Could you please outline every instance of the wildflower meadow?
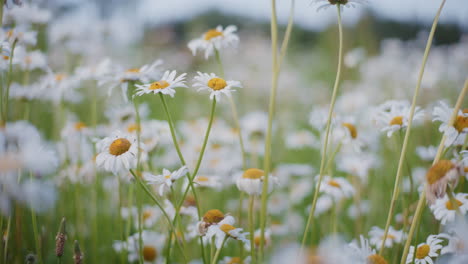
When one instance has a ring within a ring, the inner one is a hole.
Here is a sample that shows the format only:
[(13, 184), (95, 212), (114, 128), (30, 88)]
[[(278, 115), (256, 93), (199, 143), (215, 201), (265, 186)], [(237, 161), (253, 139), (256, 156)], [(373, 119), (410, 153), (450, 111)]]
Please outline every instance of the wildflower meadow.
[[(390, 0), (262, 0), (270, 15), (269, 22), (214, 12), (187, 17), (149, 9), (153, 16), (175, 16), (173, 23), (152, 25), (132, 16), (134, 1), (50, 1), (4, 0), (0, 18), (0, 264), (86, 263), (281, 264), (468, 264), (468, 106), (465, 99), (468, 89), (468, 31), (442, 23), (446, 6), (456, 2), (462, 9), (468, 6), (465, 0), (434, 0), (436, 8), (428, 10), (431, 22), (393, 24), (372, 16), (364, 16), (357, 22), (348, 22), (347, 15)], [(311, 31), (296, 23), (296, 10), (306, 10), (314, 17), (331, 16), (334, 21), (320, 31)], [(288, 3), (288, 10), (279, 9), (279, 4)], [(289, 15), (279, 20), (278, 12)]]

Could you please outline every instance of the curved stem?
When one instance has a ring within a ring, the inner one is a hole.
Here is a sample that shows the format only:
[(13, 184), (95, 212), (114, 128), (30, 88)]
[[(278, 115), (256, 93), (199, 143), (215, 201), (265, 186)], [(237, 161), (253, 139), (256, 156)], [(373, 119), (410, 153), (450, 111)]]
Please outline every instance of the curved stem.
[(325, 169), (326, 154), (328, 149), (328, 144), (331, 127), (331, 121), (334, 107), (337, 95), (337, 93), (341, 76), (342, 65), (343, 55), (343, 33), (341, 17), (341, 8), (339, 4), (337, 6), (338, 21), (339, 33), (339, 45), (338, 64), (337, 73), (332, 94), (332, 96), (328, 114), (324, 144), (323, 148), (320, 168), (319, 177), (314, 193), (312, 204), (304, 232), (301, 245), (301, 253), (302, 251), (307, 239), (308, 231), (311, 225), (315, 210), (319, 192), (321, 183), (324, 175)]
[[(404, 248), (403, 254), (401, 260), (401, 264), (405, 264), (408, 253), (414, 233), (421, 217), (422, 213), (425, 203), (426, 192), (426, 188), (424, 188), (420, 196), (415, 214), (414, 215)], [(466, 94), (468, 91), (468, 79), (467, 79), (461, 92), (458, 98), (450, 120), (448, 124), (449, 126), (453, 126), (455, 119), (457, 118), (458, 112), (462, 104)], [(441, 158), (443, 153), (446, 136), (444, 135), (441, 140), (436, 156), (433, 162), (433, 165), (437, 163)], [(445, 1), (443, 0), (437, 16), (436, 15), (436, 20), (437, 20), (441, 10)]]
[[(160, 203), (145, 183), (142, 182), (141, 178), (136, 175), (133, 170), (130, 169), (129, 171), (141, 187), (145, 192), (158, 207), (162, 212), (168, 223), (169, 227), (172, 232), (173, 235), (176, 236), (176, 230), (172, 224), (171, 219)], [(182, 245), (181, 245), (179, 240), (176, 239), (177, 243), (185, 261), (186, 263), (186, 257), (184, 253)]]
[(405, 162), (408, 144), (412, 126), (414, 114), (421, 84), (424, 73), (425, 67), (429, 53), (432, 43), (433, 38), (437, 24), (438, 18), (445, 2), (445, 0), (442, 3), (431, 30), (430, 36), (429, 36), (424, 54), (423, 61), (419, 72), (417, 84), (415, 89), (412, 103), (408, 120), (408, 126), (405, 135), (402, 148), (398, 165), (396, 177), (389, 212), (387, 218), (385, 229), (380, 248), (379, 255), (383, 254), (385, 242), (387, 238), (389, 229), (394, 212), (396, 201), (398, 197), (403, 168)]
[(192, 180), (194, 179), (198, 172), (200, 168), (201, 164), (204, 154), (207, 144), (212, 125), (214, 118), (216, 106), (216, 98), (214, 97), (212, 101), (213, 101), (211, 109), (210, 117), (207, 129), (203, 143), (200, 153), (199, 158), (196, 165), (195, 169), (192, 176)]
[(225, 243), (228, 238), (228, 235), (226, 235), (222, 243), (220, 248), (218, 248), (213, 258), (211, 263), (214, 264), (216, 264), (219, 257), (221, 251)]

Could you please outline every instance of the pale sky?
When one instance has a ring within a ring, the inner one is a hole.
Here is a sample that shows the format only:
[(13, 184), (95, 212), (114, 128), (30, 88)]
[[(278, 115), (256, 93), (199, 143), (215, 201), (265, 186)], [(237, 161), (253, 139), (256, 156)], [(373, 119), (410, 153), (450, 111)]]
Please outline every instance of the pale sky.
[[(157, 24), (162, 23), (167, 23), (176, 20), (183, 20), (212, 9), (216, 9), (222, 12), (232, 14), (254, 18), (264, 21), (268, 21), (270, 16), (270, 0), (142, 0), (136, 8), (140, 18), (148, 22)], [(368, 0), (368, 3), (355, 8), (346, 8), (343, 15), (345, 23), (351, 23), (356, 21), (365, 9), (369, 9), (375, 12), (379, 16), (393, 20), (406, 21), (416, 21), (426, 23), (430, 25), (441, 1), (439, 0)], [(296, 0), (295, 17), (295, 22), (303, 27), (318, 30), (336, 20), (335, 8), (330, 8), (324, 11), (317, 12), (316, 9), (322, 3), (316, 4), (311, 4), (313, 0)], [(468, 28), (468, 0), (447, 0), (441, 18), (441, 22), (455, 22)], [(280, 23), (286, 23), (288, 15), (290, 0), (277, 0), (277, 7)]]

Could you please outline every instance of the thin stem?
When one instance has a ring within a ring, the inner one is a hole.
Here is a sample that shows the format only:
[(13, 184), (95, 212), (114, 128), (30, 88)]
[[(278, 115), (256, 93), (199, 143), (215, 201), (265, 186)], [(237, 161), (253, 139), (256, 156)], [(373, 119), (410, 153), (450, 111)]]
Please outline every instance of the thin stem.
[[(241, 148), (242, 162), (243, 170), (247, 169), (246, 168), (246, 154), (242, 136), (241, 129), (236, 106), (233, 99), (229, 96), (228, 98), (230, 105), (233, 118), (237, 130), (240, 147)], [(216, 60), (217, 60), (219, 67), (221, 75), (224, 79), (225, 75), (224, 68), (221, 59), (219, 51), (215, 49)]]
[[(426, 192), (426, 188), (424, 188), (420, 196), (414, 217), (413, 218), (411, 225), (404, 248), (403, 254), (401, 260), (400, 264), (405, 264), (406, 260), (413, 236), (422, 214), (423, 209), (425, 204)], [(463, 102), (465, 96), (468, 91), (468, 79), (467, 79), (461, 92), (458, 98), (450, 120), (448, 124), (449, 126), (453, 126), (455, 119), (457, 118), (458, 112)], [(436, 156), (433, 162), (433, 166), (441, 159), (444, 148), (446, 138), (445, 134), (441, 140)], [(443, 6), (446, 0), (443, 0), (441, 6), (434, 22), (435, 23), (437, 21)]]
[(263, 262), (264, 234), (266, 221), (267, 205), (267, 201), (271, 155), (272, 126), (274, 115), (278, 82), (279, 75), (278, 66), (278, 35), (276, 5), (276, 0), (271, 0), (271, 22), (272, 68), (272, 84), (270, 92), (269, 110), (269, 114), (267, 132), (265, 143), (264, 163), (263, 165), (265, 174), (262, 188), (260, 218), (260, 239), (259, 260), (261, 264)]
[(11, 222), (11, 214), (8, 218), (7, 223), (6, 235), (4, 237), (4, 258), (3, 263), (7, 263), (8, 255), (8, 247), (10, 234)]
[(42, 263), (42, 252), (41, 247), (39, 234), (37, 226), (37, 217), (35, 212), (34, 209), (31, 208), (31, 216), (33, 228), (34, 237), (35, 241), (36, 251), (38, 263)]
[(403, 168), (405, 162), (408, 144), (410, 136), (413, 119), (416, 107), (417, 100), (419, 93), (430, 49), (432, 44), (433, 38), (437, 24), (438, 18), (445, 2), (445, 0), (443, 0), (440, 8), (433, 25), (427, 43), (423, 58), (423, 61), (419, 72), (417, 84), (414, 92), (413, 99), (408, 120), (408, 124), (405, 135), (402, 148), (398, 165), (396, 177), (390, 207), (387, 218), (385, 229), (380, 248), (379, 255), (382, 255), (384, 250), (385, 242), (387, 238), (390, 225), (393, 217), (396, 201), (398, 197)]
[(8, 119), (9, 107), (9, 96), (10, 88), (12, 81), (13, 77), (12, 79), (13, 61), (14, 51), (17, 43), (18, 41), (19, 40), (15, 39), (12, 45), (9, 63), (8, 78), (7, 80), (6, 91), (5, 97), (3, 98), (5, 101), (4, 105), (5, 107), (4, 112), (4, 116), (3, 120), (5, 124), (6, 123)]
[(222, 243), (220, 248), (218, 248), (213, 258), (211, 263), (214, 264), (216, 264), (219, 257), (221, 251), (225, 243), (228, 238), (228, 235), (226, 235)]
[[(175, 222), (178, 218), (180, 214), (180, 210), (186, 197), (190, 188), (194, 195), (195, 202), (196, 201), (198, 217), (201, 217), (201, 208), (197, 193), (195, 188), (193, 184), (193, 180), (196, 175), (191, 176), (190, 172), (188, 172), (189, 186), (185, 190), (176, 208), (175, 216), (173, 222), (173, 227)], [(172, 139), (182, 165), (186, 165), (185, 160), (179, 146), (175, 132), (174, 123), (171, 116), (166, 102), (162, 94), (160, 96), (168, 121), (170, 128)], [(214, 116), (215, 102), (215, 98), (214, 100), (211, 113), (209, 126), (207, 130), (206, 138), (208, 136)], [(204, 248), (204, 243), (200, 237), (200, 244), (203, 263), (207, 263)], [(199, 160), (201, 159), (203, 154), (201, 152)]]
[[(145, 192), (158, 207), (162, 212), (168, 223), (170, 230), (172, 230), (173, 235), (176, 236), (176, 230), (172, 224), (171, 219), (160, 203), (154, 195), (150, 190), (146, 184), (142, 182), (141, 178), (136, 175), (133, 170), (130, 169), (129, 171), (135, 179)], [(176, 240), (178, 245), (180, 249), (184, 259), (186, 262), (186, 257), (184, 253), (182, 245), (180, 245), (180, 241)]]
[(201, 164), (204, 154), (207, 144), (209, 136), (214, 118), (216, 106), (216, 98), (214, 97), (212, 101), (213, 101), (211, 109), (210, 117), (207, 129), (203, 143), (200, 153), (199, 158), (196, 165), (195, 169), (193, 173), (192, 180), (197, 174), (200, 168)]
[(254, 226), (254, 200), (255, 200), (253, 195), (251, 195), (249, 201), (248, 215), (249, 227), (251, 247), (250, 249), (251, 259), (252, 263), (256, 263), (255, 253), (254, 234), (255, 227)]
[(321, 184), (324, 175), (325, 169), (326, 154), (328, 149), (328, 144), (331, 127), (331, 121), (334, 107), (336, 99), (341, 76), (342, 65), (343, 55), (343, 33), (341, 17), (341, 8), (339, 3), (337, 6), (338, 21), (339, 33), (339, 45), (338, 64), (337, 73), (334, 85), (328, 116), (327, 120), (325, 138), (322, 153), (321, 163), (320, 167), (319, 178), (315, 189), (311, 208), (310, 210), (301, 245), (301, 253), (302, 251), (307, 239), (308, 231), (312, 223)]

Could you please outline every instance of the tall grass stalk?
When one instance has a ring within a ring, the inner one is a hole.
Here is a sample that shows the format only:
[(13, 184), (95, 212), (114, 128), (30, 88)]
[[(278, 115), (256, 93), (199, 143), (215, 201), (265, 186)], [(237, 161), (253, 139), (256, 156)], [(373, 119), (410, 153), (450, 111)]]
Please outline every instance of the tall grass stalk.
[(328, 115), (326, 126), (325, 139), (323, 145), (322, 155), (319, 174), (319, 178), (315, 189), (311, 207), (306, 225), (303, 236), (301, 246), (301, 253), (303, 249), (306, 242), (309, 229), (312, 224), (317, 201), (320, 188), (321, 184), (325, 171), (326, 158), (326, 154), (328, 150), (328, 145), (329, 137), (331, 129), (331, 121), (334, 107), (336, 100), (339, 85), (341, 76), (343, 56), (343, 33), (341, 15), (341, 8), (340, 4), (336, 4), (337, 8), (339, 35), (339, 44), (338, 63), (337, 72), (331, 99)]
[[(403, 254), (400, 263), (405, 264), (411, 242), (415, 231), (418, 226), (426, 200), (426, 194), (425, 187), (420, 196), (414, 216), (411, 225), (404, 248)], [(449, 126), (453, 125), (456, 119), (458, 114), (458, 110), (460, 109), (467, 92), (468, 92), (468, 79), (467, 79), (461, 92), (459, 96), (450, 120), (448, 124)], [(433, 165), (437, 163), (440, 159), (444, 150), (445, 141), (447, 137), (444, 135), (441, 140), (438, 149), (436, 156), (433, 162)], [(445, 1), (445, 0), (442, 3), (437, 16), (436, 15), (436, 20), (438, 20), (438, 17)]]
[(271, 0), (271, 34), (272, 56), (272, 83), (270, 92), (269, 111), (268, 124), (265, 145), (264, 163), (263, 166), (265, 174), (262, 188), (260, 216), (260, 231), (259, 256), (259, 262), (263, 263), (264, 248), (265, 240), (265, 231), (267, 208), (267, 202), (269, 179), (271, 160), (272, 125), (274, 117), (279, 76), (281, 64), (285, 56), (293, 26), (294, 7), (295, 1), (291, 0), (290, 14), (287, 28), (283, 40), (280, 52), (280, 56), (278, 56), (278, 32), (276, 6), (276, 0)]
[(388, 212), (386, 224), (382, 241), (379, 252), (379, 256), (383, 254), (384, 248), (392, 218), (394, 213), (396, 201), (398, 197), (402, 173), (406, 157), (407, 149), (411, 131), (417, 100), (419, 93), (429, 53), (431, 48), (434, 35), (437, 25), (440, 14), (445, 3), (445, 0), (443, 0), (437, 14), (433, 24), (431, 30), (426, 46), (425, 50), (422, 64), (420, 69), (416, 86), (414, 93), (411, 107), (408, 122), (408, 126), (405, 135), (402, 148), (398, 165), (392, 197), (389, 210)]

